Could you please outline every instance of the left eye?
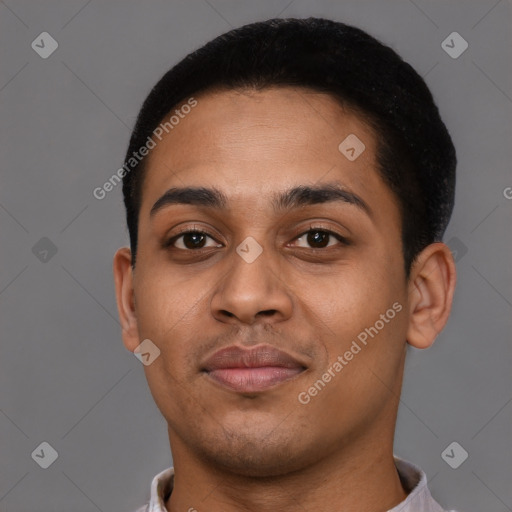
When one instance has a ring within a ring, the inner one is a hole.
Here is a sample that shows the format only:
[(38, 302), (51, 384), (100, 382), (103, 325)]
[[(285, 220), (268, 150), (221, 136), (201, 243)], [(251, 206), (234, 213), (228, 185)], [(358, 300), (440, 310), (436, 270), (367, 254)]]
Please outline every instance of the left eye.
[[(304, 243), (309, 244), (310, 247), (319, 249), (330, 246), (335, 244), (329, 243), (335, 239), (341, 243), (346, 243), (345, 239), (339, 235), (333, 232), (327, 230), (315, 229), (311, 229), (298, 237), (294, 240), (300, 241)], [(302, 245), (302, 247), (307, 247), (307, 245)]]

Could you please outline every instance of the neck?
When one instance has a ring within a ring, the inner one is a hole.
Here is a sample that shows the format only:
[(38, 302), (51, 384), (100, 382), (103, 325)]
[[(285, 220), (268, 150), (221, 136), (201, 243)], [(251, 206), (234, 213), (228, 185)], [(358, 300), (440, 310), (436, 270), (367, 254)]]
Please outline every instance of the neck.
[(392, 442), (382, 444), (382, 436), (375, 437), (371, 437), (352, 442), (342, 450), (301, 470), (275, 477), (263, 478), (254, 478), (237, 475), (216, 467), (206, 464), (191, 456), (189, 450), (174, 439), (173, 448), (175, 474), (174, 489), (166, 504), (167, 512), (190, 511), (226, 512), (279, 510), (285, 512), (295, 512), (299, 506), (305, 510), (357, 510), (361, 512), (384, 512), (396, 506), (406, 498), (407, 494), (402, 486), (393, 459)]

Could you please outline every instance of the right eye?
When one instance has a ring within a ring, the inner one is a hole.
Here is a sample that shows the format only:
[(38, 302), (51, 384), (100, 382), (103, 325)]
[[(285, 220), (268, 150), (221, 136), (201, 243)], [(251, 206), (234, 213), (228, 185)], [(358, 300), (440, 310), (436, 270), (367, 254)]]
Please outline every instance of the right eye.
[(165, 243), (165, 247), (182, 250), (195, 250), (212, 247), (223, 247), (217, 243), (210, 245), (205, 245), (208, 238), (214, 242), (216, 242), (209, 234), (203, 231), (194, 229), (188, 229), (181, 232), (181, 233), (172, 237)]

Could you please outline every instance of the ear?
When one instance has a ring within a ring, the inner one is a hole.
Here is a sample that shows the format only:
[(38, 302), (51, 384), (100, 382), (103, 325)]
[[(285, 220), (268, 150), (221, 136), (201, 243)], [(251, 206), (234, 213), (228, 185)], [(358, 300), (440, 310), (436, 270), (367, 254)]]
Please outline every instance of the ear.
[(125, 347), (132, 352), (140, 343), (139, 338), (137, 321), (135, 311), (135, 307), (133, 283), (133, 270), (131, 264), (131, 252), (128, 247), (124, 247), (117, 250), (114, 256), (113, 263), (113, 269), (116, 291), (116, 296), (117, 306), (122, 328), (122, 336)]
[(408, 295), (409, 303), (409, 324), (407, 334), (407, 342), (415, 348), (424, 349), (430, 347), (434, 342), (438, 334), (444, 327), (450, 314), (456, 282), (456, 271), (453, 256), (448, 246), (440, 241), (426, 247), (418, 256), (413, 263), (410, 274)]

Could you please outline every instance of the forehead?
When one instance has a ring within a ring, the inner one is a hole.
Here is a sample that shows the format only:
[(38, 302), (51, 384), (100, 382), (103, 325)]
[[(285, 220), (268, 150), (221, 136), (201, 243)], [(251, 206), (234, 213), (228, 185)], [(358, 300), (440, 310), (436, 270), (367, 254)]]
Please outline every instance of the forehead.
[(221, 188), (232, 201), (243, 201), (245, 205), (260, 205), (273, 192), (301, 184), (318, 184), (324, 181), (340, 181), (345, 187), (359, 194), (376, 194), (384, 185), (376, 170), (376, 135), (361, 117), (329, 95), (302, 88), (278, 87), (262, 90), (235, 90), (210, 92), (195, 96), (198, 105), (186, 114), (181, 113), (180, 119), (157, 144), (148, 157), (142, 195), (141, 215), (148, 214), (154, 202), (169, 188), (187, 186)]

